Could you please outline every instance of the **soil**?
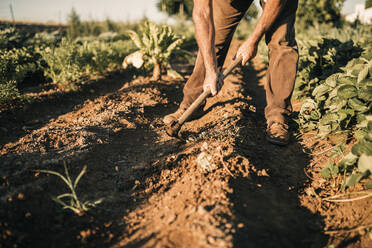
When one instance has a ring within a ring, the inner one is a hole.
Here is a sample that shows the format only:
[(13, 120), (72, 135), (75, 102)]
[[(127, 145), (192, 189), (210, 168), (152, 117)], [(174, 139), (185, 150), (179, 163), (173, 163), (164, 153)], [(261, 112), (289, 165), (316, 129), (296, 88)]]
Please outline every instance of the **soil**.
[[(319, 173), (329, 155), (332, 142), (317, 139), (313, 132), (292, 137), (290, 145), (281, 147), (270, 144), (264, 139), (265, 123), (263, 112), (265, 104), (264, 82), (266, 68), (256, 59), (251, 65), (238, 69), (226, 79), (224, 87), (217, 96), (208, 99), (203, 117), (186, 123), (181, 130), (183, 140), (167, 137), (162, 120), (163, 116), (176, 110), (181, 100), (184, 82), (164, 78), (160, 81), (151, 81), (149, 77), (134, 77), (130, 72), (117, 72), (84, 86), (77, 92), (62, 93), (57, 91), (43, 92), (35, 101), (20, 108), (15, 107), (0, 113), (0, 239), (1, 247), (329, 247), (372, 247), (372, 239), (364, 227), (372, 226), (372, 198), (342, 203), (327, 202), (324, 198), (338, 193), (336, 185), (341, 179), (324, 180)], [(51, 198), (69, 192), (69, 188), (57, 176), (37, 171), (43, 169), (64, 173), (64, 163), (74, 179), (86, 165), (88, 170), (77, 185), (77, 194), (82, 202), (103, 199), (102, 203), (78, 215), (55, 202)], [(190, 75), (193, 66), (180, 66), (183, 75)], [(362, 190), (361, 186), (356, 186), (348, 191)], [(232, 46), (233, 51), (238, 45), (235, 41)], [(293, 103), (298, 110), (299, 103)]]

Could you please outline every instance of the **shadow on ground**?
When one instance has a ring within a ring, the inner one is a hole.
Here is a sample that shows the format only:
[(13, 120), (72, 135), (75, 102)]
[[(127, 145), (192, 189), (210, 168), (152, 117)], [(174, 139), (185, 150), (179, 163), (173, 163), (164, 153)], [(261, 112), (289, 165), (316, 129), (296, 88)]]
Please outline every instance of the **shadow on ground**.
[[(313, 213), (300, 205), (299, 196), (308, 180), (304, 173), (304, 168), (310, 161), (308, 155), (303, 152), (303, 148), (299, 142), (293, 138), (290, 145), (281, 147), (270, 144), (266, 141), (264, 135), (265, 121), (263, 113), (266, 104), (264, 87), (258, 85), (260, 71), (254, 71), (253, 67), (243, 68), (242, 81), (247, 83), (242, 86), (244, 90), (243, 94), (251, 96), (256, 107), (256, 114), (248, 110), (243, 110), (244, 118), (237, 123), (241, 129), (236, 141), (235, 147), (238, 154), (248, 159), (251, 165), (255, 168), (250, 177), (239, 176), (231, 179), (230, 184), (234, 190), (230, 197), (234, 205), (235, 223), (237, 231), (234, 235), (234, 247), (324, 247), (327, 242), (327, 237), (322, 233), (324, 224), (321, 216)], [(256, 78), (251, 77), (256, 74)]]
[[(81, 98), (71, 101), (71, 97), (66, 96), (58, 100), (58, 104), (50, 102), (50, 118), (55, 118), (60, 115), (71, 112), (87, 99), (93, 100), (103, 96), (116, 102), (121, 100), (116, 95), (141, 92), (154, 88), (160, 91), (160, 95), (167, 95), (170, 103), (166, 106), (162, 104), (140, 106), (136, 104), (131, 104), (127, 114), (117, 112), (119, 118), (124, 118), (134, 126), (132, 127), (121, 126), (120, 131), (114, 132), (112, 127), (108, 128), (92, 125), (86, 126), (80, 132), (90, 132), (95, 139), (88, 142), (87, 147), (78, 151), (70, 151), (68, 156), (62, 156), (51, 148), (44, 153), (36, 152), (15, 151), (0, 158), (0, 170), (2, 177), (0, 181), (0, 225), (1, 243), (10, 247), (16, 244), (22, 247), (77, 247), (81, 246), (104, 247), (117, 243), (117, 239), (125, 228), (122, 218), (128, 212), (134, 209), (158, 189), (149, 194), (138, 194), (146, 187), (148, 179), (157, 175), (164, 169), (171, 169), (165, 161), (166, 157), (173, 153), (182, 144), (176, 140), (157, 142), (158, 134), (155, 130), (163, 128), (159, 121), (167, 107), (176, 108), (174, 102), (181, 97), (180, 83), (150, 82), (134, 85), (118, 91), (123, 82), (118, 81), (109, 89), (104, 89), (93, 94), (72, 94)], [(52, 201), (50, 198), (69, 191), (68, 187), (58, 178), (53, 175), (39, 174), (34, 169), (45, 169), (63, 172), (62, 164), (66, 161), (72, 177), (76, 177), (84, 165), (87, 165), (87, 171), (78, 186), (78, 194), (82, 196), (81, 201), (93, 201), (104, 197), (104, 202), (81, 217), (69, 211), (63, 210), (61, 206)], [(18, 134), (3, 142), (7, 142), (20, 140), (24, 134)], [(46, 109), (41, 109), (42, 113), (36, 112), (31, 118), (36, 119), (45, 114)], [(42, 162), (48, 159), (62, 157), (58, 162)], [(28, 116), (16, 119), (18, 123), (27, 120)], [(36, 134), (34, 142), (40, 142)], [(40, 127), (34, 127), (35, 132)], [(49, 145), (50, 140), (44, 144)], [(39, 104), (49, 105), (44, 102)]]

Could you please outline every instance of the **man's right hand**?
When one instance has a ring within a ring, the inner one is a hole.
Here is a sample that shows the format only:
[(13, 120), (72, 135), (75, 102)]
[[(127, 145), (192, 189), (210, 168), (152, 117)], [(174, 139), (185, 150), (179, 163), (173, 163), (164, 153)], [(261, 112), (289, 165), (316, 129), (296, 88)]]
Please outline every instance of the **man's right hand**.
[(203, 85), (204, 92), (210, 88), (212, 96), (216, 95), (218, 91), (223, 85), (223, 80), (220, 79), (219, 72), (217, 68), (217, 62), (215, 48), (215, 31), (213, 19), (213, 0), (194, 0), (193, 17), (194, 22), (195, 26), (195, 34), (197, 43), (203, 60), (206, 73)]
[(222, 87), (224, 83), (224, 80), (223, 80), (219, 71), (214, 71), (216, 72), (212, 72), (206, 73), (206, 74), (203, 85), (203, 90), (206, 91), (209, 89), (210, 89), (212, 96), (215, 96)]

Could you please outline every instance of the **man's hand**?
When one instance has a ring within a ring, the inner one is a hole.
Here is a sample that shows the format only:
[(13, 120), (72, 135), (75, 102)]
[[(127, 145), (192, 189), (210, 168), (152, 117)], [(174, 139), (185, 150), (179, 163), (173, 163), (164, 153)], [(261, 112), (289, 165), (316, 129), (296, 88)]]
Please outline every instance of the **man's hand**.
[(217, 68), (217, 62), (215, 50), (215, 31), (213, 17), (213, 0), (194, 0), (193, 17), (195, 28), (195, 34), (200, 53), (203, 59), (205, 70), (206, 72), (204, 81), (203, 86), (205, 92), (209, 87), (213, 96), (217, 94), (218, 90), (222, 87), (223, 83), (219, 76), (219, 72)]
[(262, 37), (271, 26), (279, 15), (288, 0), (267, 0), (261, 16), (258, 21), (254, 30), (249, 37), (241, 46), (238, 50), (236, 57), (237, 59), (240, 55), (242, 58), (242, 65), (245, 65), (248, 61), (252, 59), (256, 56), (258, 44)]
[(241, 57), (242, 59), (242, 65), (244, 66), (247, 62), (255, 57), (257, 53), (258, 43), (256, 40), (251, 40), (253, 39), (248, 38), (239, 48), (236, 54), (235, 58), (237, 58)]
[(217, 93), (222, 87), (224, 83), (224, 82), (219, 72), (218, 71), (216, 72), (206, 73), (205, 79), (203, 85), (203, 90), (206, 91), (209, 89), (211, 90), (212, 97), (213, 95), (214, 97)]

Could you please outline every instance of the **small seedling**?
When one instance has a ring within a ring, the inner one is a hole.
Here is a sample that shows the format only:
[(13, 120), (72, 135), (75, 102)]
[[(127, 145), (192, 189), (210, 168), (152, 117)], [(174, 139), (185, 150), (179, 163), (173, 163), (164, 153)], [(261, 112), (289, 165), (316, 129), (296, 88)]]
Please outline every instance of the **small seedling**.
[[(89, 201), (81, 202), (78, 197), (76, 193), (76, 189), (79, 182), (82, 177), (86, 172), (86, 167), (85, 165), (79, 174), (73, 182), (70, 176), (65, 162), (64, 164), (65, 176), (58, 172), (49, 170), (36, 170), (38, 172), (55, 175), (62, 179), (64, 183), (68, 186), (72, 193), (65, 193), (53, 198), (52, 199), (63, 206), (63, 209), (68, 209), (72, 210), (75, 214), (81, 215), (87, 211), (91, 208), (96, 206), (102, 202), (103, 198), (101, 198), (93, 202)], [(67, 200), (62, 200), (66, 198)], [(68, 201), (68, 197), (70, 200)]]

